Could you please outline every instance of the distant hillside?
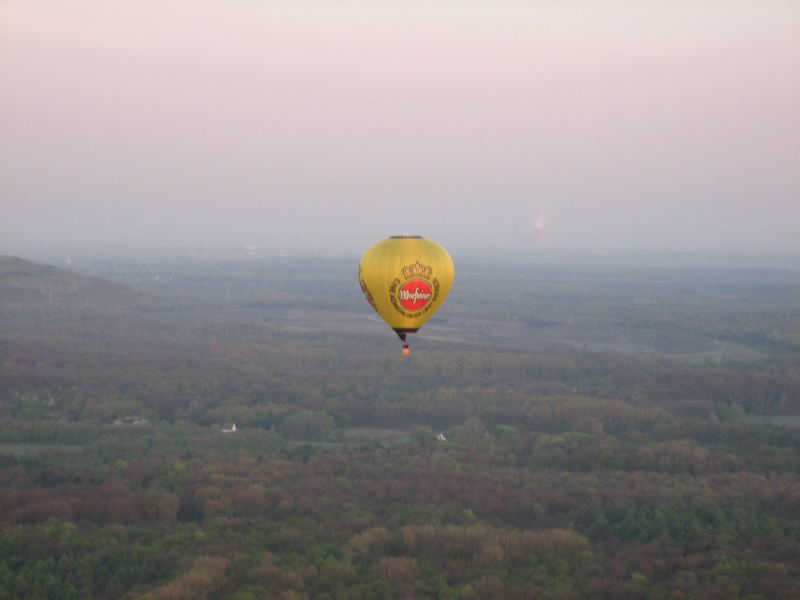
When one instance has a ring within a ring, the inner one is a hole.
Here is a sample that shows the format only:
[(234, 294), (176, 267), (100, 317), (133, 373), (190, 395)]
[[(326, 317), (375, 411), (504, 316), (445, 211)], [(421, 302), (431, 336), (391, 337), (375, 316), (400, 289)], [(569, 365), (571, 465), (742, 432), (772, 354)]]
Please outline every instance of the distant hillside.
[(51, 266), (12, 256), (0, 256), (0, 304), (18, 303), (35, 304), (65, 304), (63, 303), (131, 305), (140, 294), (127, 285), (100, 279), (80, 275)]

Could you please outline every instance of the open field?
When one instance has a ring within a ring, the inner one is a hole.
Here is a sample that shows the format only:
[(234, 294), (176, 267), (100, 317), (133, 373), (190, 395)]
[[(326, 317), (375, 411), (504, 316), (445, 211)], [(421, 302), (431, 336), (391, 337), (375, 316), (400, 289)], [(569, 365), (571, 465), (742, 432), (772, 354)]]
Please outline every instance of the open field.
[[(763, 354), (744, 345), (722, 341), (684, 331), (660, 331), (619, 327), (581, 327), (562, 324), (540, 325), (529, 324), (519, 320), (485, 319), (452, 316), (447, 318), (434, 318), (420, 333), (410, 338), (412, 345), (424, 345), (426, 340), (438, 341), (461, 345), (466, 348), (477, 345), (524, 349), (581, 349), (642, 355), (662, 355), (680, 358), (706, 358), (715, 362), (758, 359)], [(171, 314), (169, 319), (193, 325), (244, 325), (292, 334), (333, 333), (384, 336), (391, 342), (395, 336), (377, 315), (369, 313), (326, 310), (282, 308), (219, 308), (187, 309), (179, 314)]]

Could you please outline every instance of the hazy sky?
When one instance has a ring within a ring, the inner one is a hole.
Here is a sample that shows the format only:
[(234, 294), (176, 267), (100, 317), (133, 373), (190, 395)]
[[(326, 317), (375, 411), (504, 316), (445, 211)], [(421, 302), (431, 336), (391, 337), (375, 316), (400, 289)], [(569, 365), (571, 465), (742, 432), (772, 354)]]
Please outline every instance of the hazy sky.
[(221, 244), (356, 249), (395, 233), (416, 233), (450, 245), (511, 244), (516, 226), (522, 238), (532, 237), (536, 216), (545, 211), (550, 248), (577, 246), (657, 249), (800, 251), (800, 1), (718, 1), (389, 1), (125, 0), (0, 0), (0, 253), (36, 244)]

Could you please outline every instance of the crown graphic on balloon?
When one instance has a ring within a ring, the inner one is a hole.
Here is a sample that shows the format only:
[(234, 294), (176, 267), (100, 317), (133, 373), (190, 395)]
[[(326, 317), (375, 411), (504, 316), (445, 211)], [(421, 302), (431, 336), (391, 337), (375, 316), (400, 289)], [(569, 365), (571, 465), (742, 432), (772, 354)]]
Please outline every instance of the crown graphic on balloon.
[(420, 277), (426, 279), (430, 278), (432, 271), (432, 267), (426, 265), (422, 265), (418, 260), (414, 264), (403, 266), (401, 270), (404, 279), (410, 279), (416, 277)]

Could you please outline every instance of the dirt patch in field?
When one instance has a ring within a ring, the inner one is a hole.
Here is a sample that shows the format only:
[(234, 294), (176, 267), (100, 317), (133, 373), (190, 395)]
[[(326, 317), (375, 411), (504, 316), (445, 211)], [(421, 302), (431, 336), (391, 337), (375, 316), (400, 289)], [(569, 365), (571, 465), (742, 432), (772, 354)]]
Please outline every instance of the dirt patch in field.
[[(443, 322), (431, 322), (417, 335), (419, 340), (428, 339), (463, 344), (493, 345), (531, 349), (574, 348), (645, 355), (706, 356), (719, 360), (726, 358), (728, 346), (710, 338), (686, 332), (610, 327), (583, 327), (560, 325), (532, 325), (516, 320), (486, 320), (451, 317)], [(252, 308), (194, 309), (171, 317), (182, 321), (209, 324), (258, 324), (290, 333), (335, 332), (362, 334), (386, 335), (387, 327), (377, 315), (371, 314), (304, 309)]]
[(350, 428), (343, 432), (344, 437), (350, 440), (356, 440), (364, 438), (378, 442), (394, 442), (405, 441), (411, 438), (409, 434), (406, 430), (389, 429), (367, 428)]

